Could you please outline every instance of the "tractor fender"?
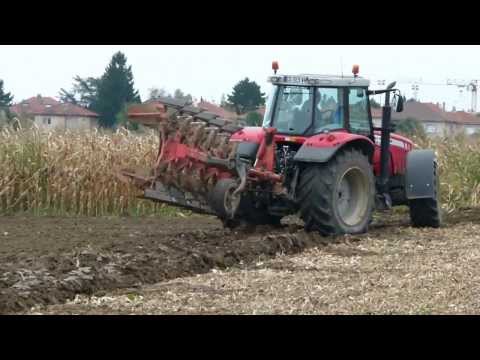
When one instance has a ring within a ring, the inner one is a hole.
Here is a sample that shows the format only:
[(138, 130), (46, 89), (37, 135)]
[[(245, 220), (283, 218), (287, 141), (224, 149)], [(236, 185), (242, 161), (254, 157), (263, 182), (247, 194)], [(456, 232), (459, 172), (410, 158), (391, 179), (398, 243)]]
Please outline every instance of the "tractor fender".
[(372, 160), (375, 145), (371, 139), (361, 135), (344, 132), (332, 132), (327, 134), (319, 134), (311, 137), (305, 141), (294, 157), (294, 161), (298, 162), (319, 163), (324, 163), (329, 161), (338, 151), (346, 146), (354, 146), (363, 149), (368, 156), (370, 161)]
[(246, 127), (236, 132), (230, 137), (229, 142), (238, 142), (237, 153), (237, 158), (244, 158), (249, 159), (254, 161), (256, 158), (258, 150), (262, 141), (265, 136), (265, 132), (263, 128), (259, 127)]
[(435, 186), (434, 188), (436, 173), (436, 157), (434, 151), (429, 149), (423, 150), (412, 150), (407, 153), (405, 180), (405, 191), (407, 199), (435, 198)]

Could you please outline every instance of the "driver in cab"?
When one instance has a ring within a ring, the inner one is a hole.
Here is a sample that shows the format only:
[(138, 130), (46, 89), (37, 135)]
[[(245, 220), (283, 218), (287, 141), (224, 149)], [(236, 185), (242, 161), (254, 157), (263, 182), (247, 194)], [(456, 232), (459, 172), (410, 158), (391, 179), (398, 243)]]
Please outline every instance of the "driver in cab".
[(316, 133), (329, 128), (335, 128), (341, 124), (340, 114), (341, 116), (340, 108), (337, 103), (333, 97), (330, 97), (327, 101), (326, 95), (322, 95), (319, 91), (315, 98), (314, 125), (314, 132)]

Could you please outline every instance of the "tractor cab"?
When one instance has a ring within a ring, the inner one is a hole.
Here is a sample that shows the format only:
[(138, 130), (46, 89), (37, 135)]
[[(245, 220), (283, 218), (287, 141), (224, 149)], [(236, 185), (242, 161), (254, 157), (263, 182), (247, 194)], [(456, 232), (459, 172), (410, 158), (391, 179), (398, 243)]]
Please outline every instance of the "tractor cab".
[(272, 85), (272, 89), (267, 101), (266, 111), (263, 123), (264, 128), (276, 128), (278, 134), (294, 135), (307, 137), (326, 132), (343, 130), (352, 133), (363, 135), (371, 138), (373, 134), (373, 127), (371, 118), (368, 91), (369, 81), (355, 75), (347, 77), (303, 74), (297, 76), (285, 75), (271, 76), (268, 80)]

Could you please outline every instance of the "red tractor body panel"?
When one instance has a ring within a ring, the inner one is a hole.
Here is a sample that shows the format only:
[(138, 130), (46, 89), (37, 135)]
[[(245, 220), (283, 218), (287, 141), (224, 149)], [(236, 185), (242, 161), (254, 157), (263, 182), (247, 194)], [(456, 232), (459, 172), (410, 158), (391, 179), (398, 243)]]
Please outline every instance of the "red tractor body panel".
[(261, 143), (265, 135), (265, 132), (263, 128), (259, 127), (246, 127), (241, 130), (235, 133), (231, 136), (230, 141), (243, 142), (247, 142), (259, 144)]
[[(406, 166), (406, 160), (408, 152), (412, 150), (414, 145), (412, 141), (400, 135), (392, 133), (390, 141), (390, 154), (389, 171), (390, 175), (401, 175), (405, 174)], [(376, 130), (375, 135), (375, 148), (373, 160), (374, 168), (374, 173), (377, 177), (380, 173), (380, 132)]]
[(304, 146), (312, 147), (317, 148), (323, 148), (340, 147), (349, 143), (353, 141), (360, 140), (365, 141), (373, 146), (375, 145), (370, 139), (364, 136), (356, 134), (349, 133), (345, 130), (343, 131), (335, 131), (327, 133), (323, 133), (308, 137), (304, 143)]
[[(340, 130), (327, 133), (318, 134), (310, 137), (298, 136), (294, 136), (275, 133), (273, 138), (275, 143), (295, 143), (314, 148), (329, 148), (340, 147), (353, 141), (362, 141), (370, 144), (374, 147), (373, 162), (374, 174), (379, 177), (380, 171), (380, 131), (375, 131), (375, 144), (366, 136), (350, 133), (345, 130)], [(403, 136), (396, 134), (391, 134), (390, 158), (389, 171), (390, 175), (400, 175), (405, 173), (407, 153), (413, 149), (413, 142)], [(246, 127), (232, 135), (230, 141), (239, 142), (248, 142), (262, 145), (258, 154), (259, 161), (267, 160), (263, 167), (266, 170), (272, 171), (273, 162), (271, 158), (273, 153), (272, 151), (265, 152), (265, 146), (264, 139), (267, 131), (271, 131), (271, 129), (265, 129), (261, 127)], [(263, 158), (268, 154), (268, 160)]]

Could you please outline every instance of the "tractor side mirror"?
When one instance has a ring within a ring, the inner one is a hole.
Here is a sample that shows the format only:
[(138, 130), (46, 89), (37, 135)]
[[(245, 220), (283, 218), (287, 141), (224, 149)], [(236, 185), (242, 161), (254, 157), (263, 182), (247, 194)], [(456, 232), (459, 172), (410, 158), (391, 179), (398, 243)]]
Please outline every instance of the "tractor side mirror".
[(398, 96), (398, 98), (396, 108), (396, 112), (402, 112), (404, 108), (404, 97), (402, 96)]

